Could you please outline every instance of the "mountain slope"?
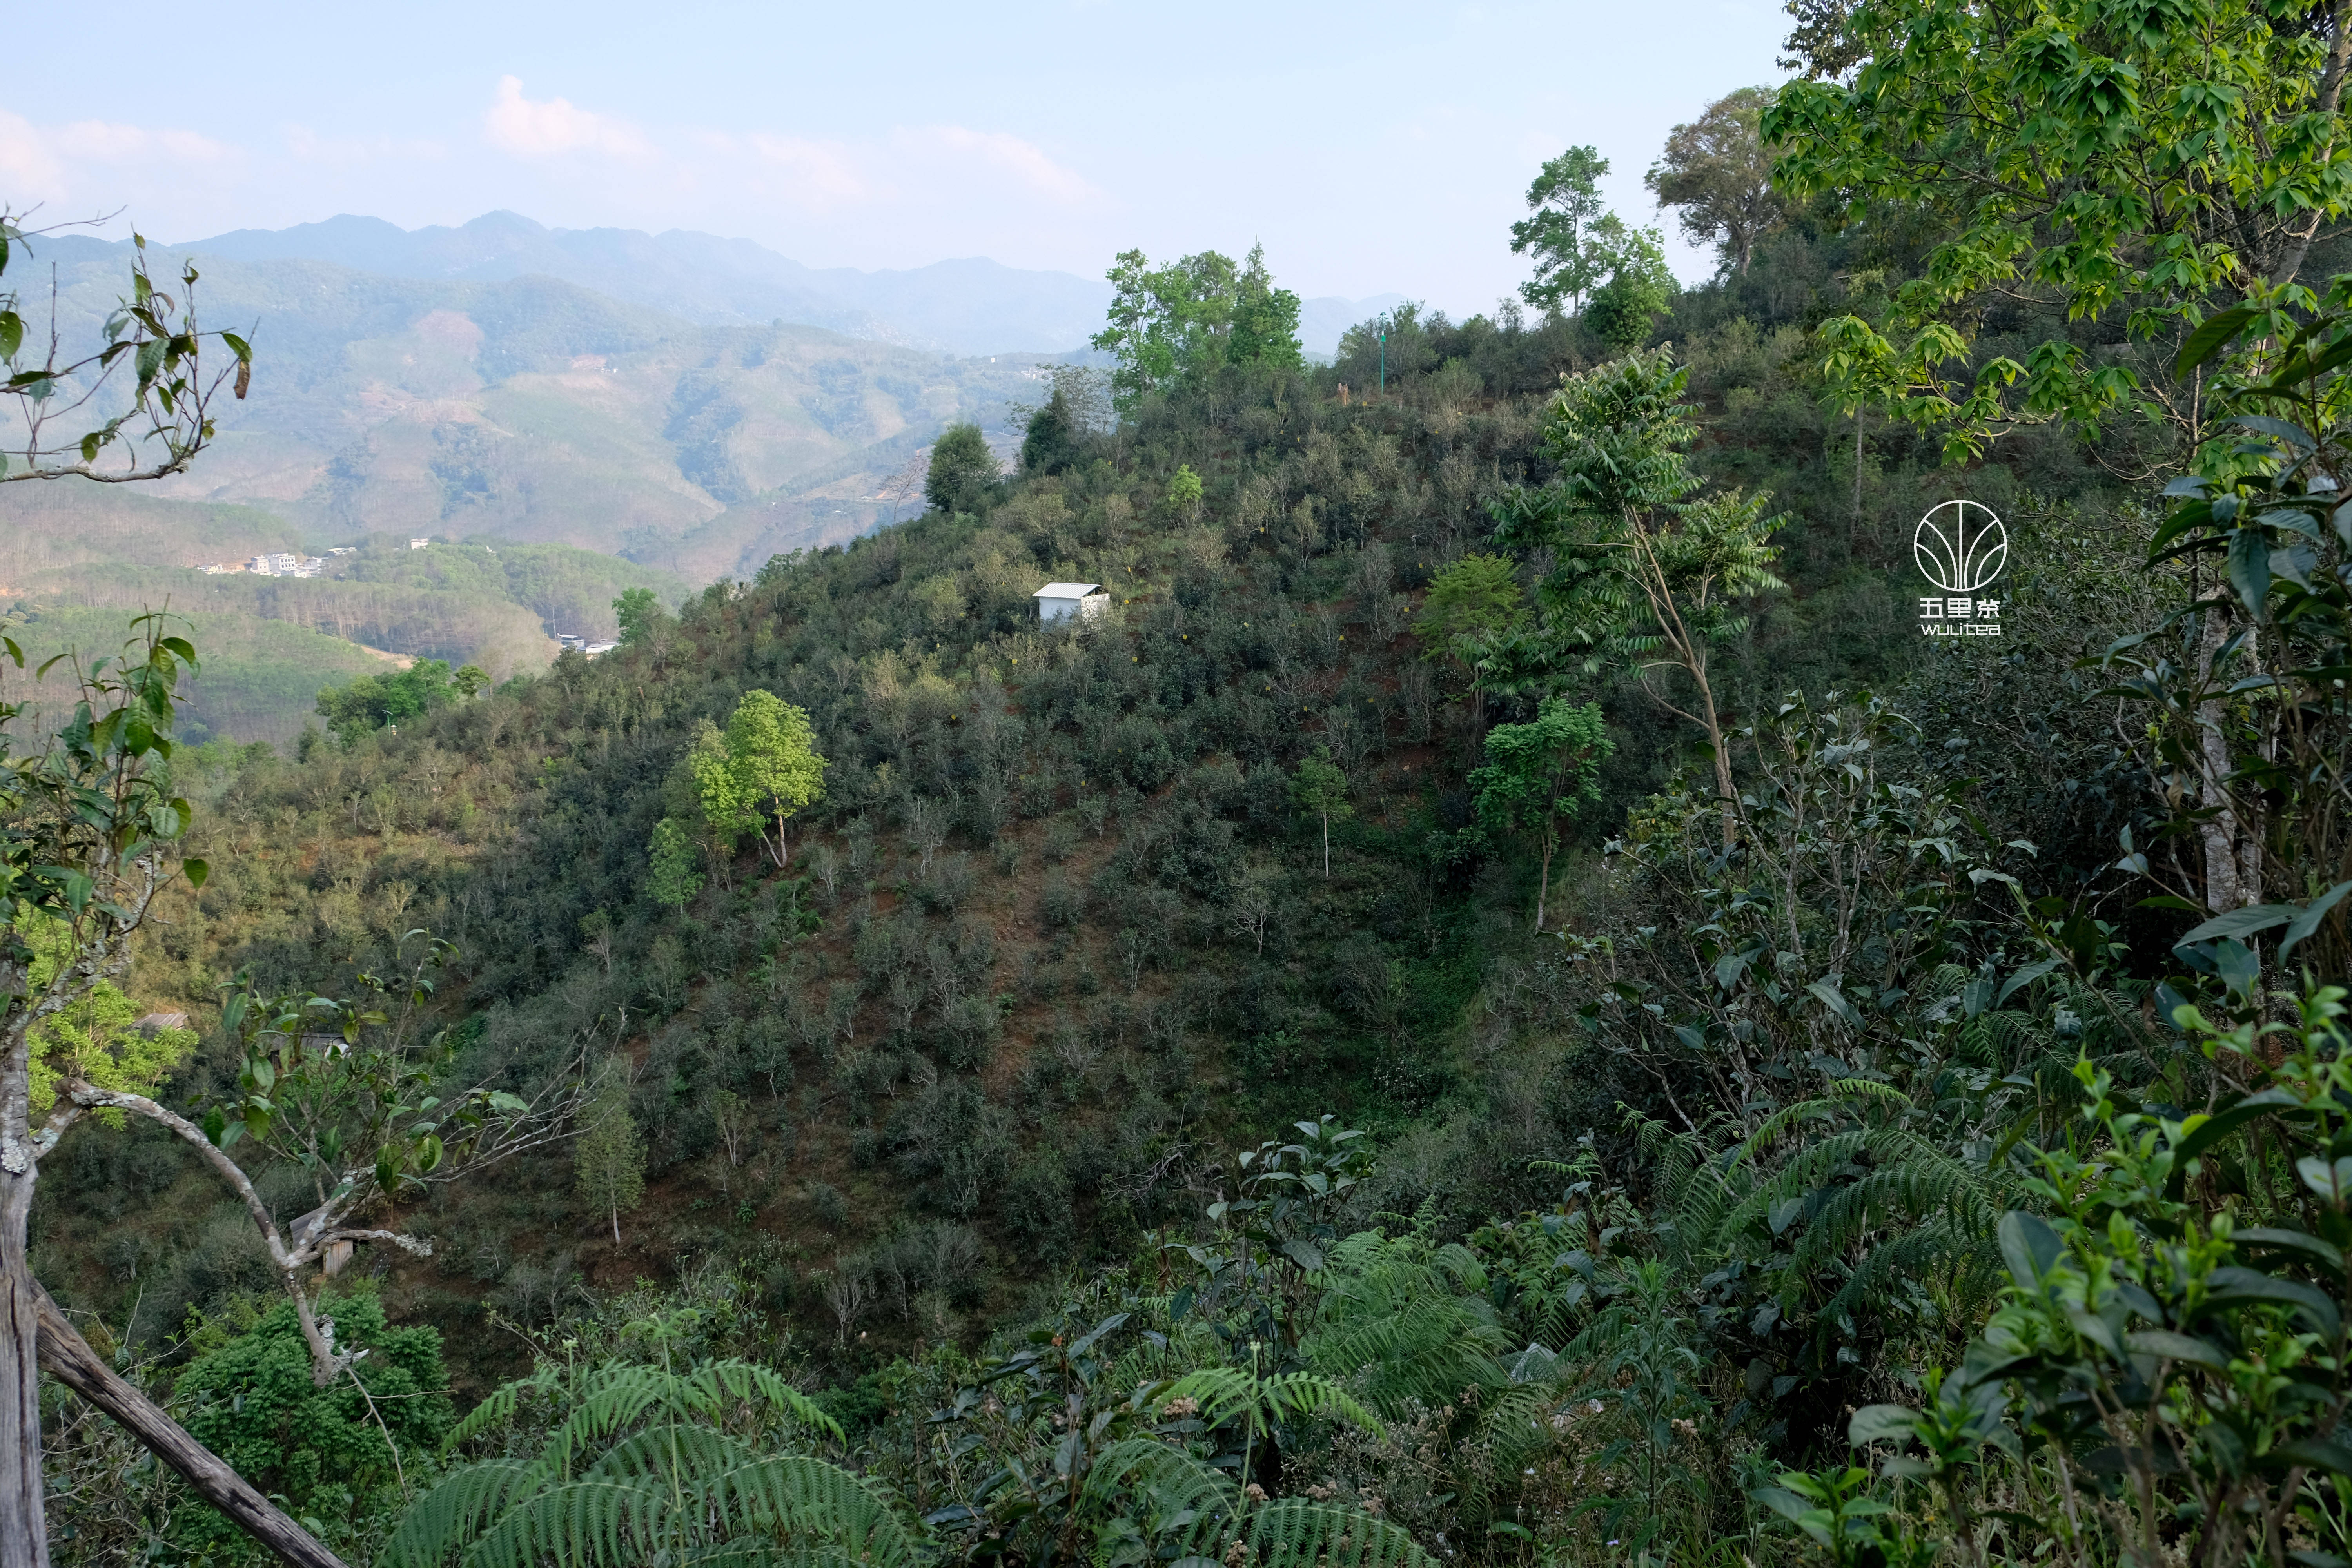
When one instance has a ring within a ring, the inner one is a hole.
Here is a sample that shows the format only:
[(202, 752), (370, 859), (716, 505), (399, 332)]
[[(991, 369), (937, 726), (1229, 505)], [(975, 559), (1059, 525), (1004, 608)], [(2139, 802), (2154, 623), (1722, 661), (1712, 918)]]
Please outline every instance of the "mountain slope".
[[(851, 535), (887, 514), (877, 488), (943, 425), (961, 416), (1000, 424), (1004, 402), (1034, 386), (1034, 360), (951, 358), (803, 326), (706, 327), (546, 278), (463, 283), (381, 277), (328, 262), (205, 260), (201, 297), (208, 320), (251, 329), (257, 359), (251, 401), (226, 405), (220, 443), (186, 475), (149, 489), (150, 497), (255, 506), (294, 522), (315, 543), (380, 531), (553, 541), (620, 554), (699, 580), (751, 569), (779, 549)], [(41, 245), (37, 259), (58, 265), (68, 340), (90, 339), (127, 278), (121, 247), (68, 238)], [(0, 522), (38, 530), (37, 507), (0, 495)], [(122, 504), (98, 495), (73, 503), (80, 514), (120, 517)], [(818, 470), (826, 494), (800, 500), (795, 480)]]

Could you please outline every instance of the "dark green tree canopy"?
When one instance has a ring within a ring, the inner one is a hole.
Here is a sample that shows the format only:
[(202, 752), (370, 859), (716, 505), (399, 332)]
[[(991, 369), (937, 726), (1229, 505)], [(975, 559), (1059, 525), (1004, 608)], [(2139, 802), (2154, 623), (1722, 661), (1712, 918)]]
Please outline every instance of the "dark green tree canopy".
[(363, 733), (404, 722), (457, 699), (459, 692), (445, 660), (418, 660), (404, 670), (383, 675), (362, 677), (342, 687), (320, 690), (316, 711), (328, 721), (328, 728), (348, 745)]
[(960, 422), (943, 432), (932, 450), (925, 493), (930, 506), (942, 512), (974, 510), (1001, 476), (1002, 467), (978, 425)]

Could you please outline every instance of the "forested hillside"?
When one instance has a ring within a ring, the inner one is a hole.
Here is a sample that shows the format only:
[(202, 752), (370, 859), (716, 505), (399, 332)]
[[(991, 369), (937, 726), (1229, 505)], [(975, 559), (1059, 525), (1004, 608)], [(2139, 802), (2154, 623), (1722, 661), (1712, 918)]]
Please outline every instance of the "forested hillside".
[[(1948, 56), (1868, 6), (1800, 16), (1804, 79), (1725, 100), (1670, 144), (1651, 182), (1723, 256), (1714, 282), (1676, 290), (1658, 237), (1602, 209), (1592, 148), (1547, 163), (1528, 192), (1527, 306), (1461, 321), (1407, 308), (1358, 329), (1317, 369), (1263, 258), (1120, 256), (1103, 335), (1116, 371), (1054, 375), (1009, 468), (970, 424), (937, 440), (919, 517), (719, 581), (679, 605), (623, 591), (617, 650), (510, 681), (367, 688), (302, 746), (150, 746), (192, 654), (149, 623), (97, 716), (8, 778), (16, 971), (73, 1002), (25, 1025), (24, 1137), (48, 1117), (29, 1264), (97, 1346), (310, 1534), (382, 1564), (751, 1560), (1427, 1568), (1432, 1564), (2344, 1561), (2352, 1060), (2345, 1052), (2352, 546), (2341, 500), (2352, 284), (2339, 278), (2342, 156), (2298, 119), (2341, 85), (2306, 33), (2216, 9), (2257, 76), (2193, 142), (2139, 120), (2035, 137), (2079, 192), (2185, 167), (2199, 201), (2017, 225), (2048, 186), (1945, 129), (1948, 106), (2094, 119), (2111, 100), (2051, 85), (2052, 36), (2021, 55), (1977, 11), (1938, 7)], [(121, 1399), (47, 1394), (51, 1494), (76, 1561), (259, 1560), (259, 1550), (93, 1411)], [(2126, 54), (2149, 104), (2190, 101), (2211, 60), (2174, 13), (2065, 19), (2067, 49)], [(2000, 558), (1914, 549), (1922, 514), (1959, 499), (2000, 513)], [(1041, 620), (1045, 584), (1100, 585), (1099, 612)]]

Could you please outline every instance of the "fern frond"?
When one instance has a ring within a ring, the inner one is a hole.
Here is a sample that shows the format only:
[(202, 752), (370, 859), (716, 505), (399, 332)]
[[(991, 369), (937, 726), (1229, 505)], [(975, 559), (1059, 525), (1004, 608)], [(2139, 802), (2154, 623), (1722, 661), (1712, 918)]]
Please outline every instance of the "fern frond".
[(636, 1568), (656, 1554), (655, 1545), (667, 1533), (672, 1500), (665, 1488), (642, 1479), (599, 1479), (573, 1481), (530, 1496), (499, 1520), (460, 1559), (463, 1568)]
[(684, 1387), (709, 1402), (709, 1410), (716, 1415), (723, 1399), (729, 1397), (749, 1404), (764, 1401), (771, 1409), (840, 1441), (843, 1435), (836, 1422), (813, 1401), (766, 1367), (738, 1359), (714, 1362), (698, 1369), (685, 1380)]
[(1357, 1375), (1372, 1406), (1392, 1416), (1413, 1400), (1439, 1405), (1465, 1386), (1496, 1387), (1509, 1380), (1498, 1359), (1509, 1343), (1488, 1310), (1477, 1312), (1457, 1297), (1433, 1295), (1389, 1305), (1365, 1321), (1339, 1325), (1309, 1344), (1310, 1358), (1319, 1368), (1335, 1375)]
[(409, 1508), (383, 1552), (382, 1568), (432, 1568), (443, 1563), (460, 1543), (470, 1539), (541, 1484), (541, 1476), (536, 1465), (493, 1460), (456, 1469)]
[(1110, 1445), (1097, 1456), (1081, 1491), (1087, 1505), (1098, 1509), (1118, 1508), (1139, 1494), (1149, 1498), (1162, 1526), (1163, 1544), (1173, 1547), (1178, 1556), (1220, 1557), (1226, 1536), (1226, 1526), (1241, 1499), (1234, 1480), (1181, 1449), (1152, 1438), (1130, 1438)]
[(506, 1424), (513, 1418), (525, 1394), (556, 1392), (565, 1379), (567, 1369), (549, 1364), (537, 1369), (530, 1376), (509, 1382), (496, 1389), (453, 1427), (442, 1445), (446, 1452), (493, 1428)]
[(845, 1469), (804, 1455), (758, 1458), (710, 1478), (704, 1490), (716, 1518), (737, 1530), (781, 1530), (793, 1538), (817, 1538), (807, 1545), (834, 1549), (851, 1561), (877, 1568), (910, 1568), (919, 1558), (915, 1543), (894, 1511), (866, 1482)]
[(1433, 1568), (1433, 1560), (1402, 1529), (1365, 1512), (1282, 1498), (1260, 1507), (1249, 1516), (1246, 1539), (1263, 1568)]
[(1377, 1416), (1336, 1382), (1312, 1372), (1294, 1372), (1264, 1379), (1261, 1386), (1276, 1409), (1297, 1418), (1328, 1418), (1344, 1421), (1362, 1430), (1378, 1432), (1381, 1428)]

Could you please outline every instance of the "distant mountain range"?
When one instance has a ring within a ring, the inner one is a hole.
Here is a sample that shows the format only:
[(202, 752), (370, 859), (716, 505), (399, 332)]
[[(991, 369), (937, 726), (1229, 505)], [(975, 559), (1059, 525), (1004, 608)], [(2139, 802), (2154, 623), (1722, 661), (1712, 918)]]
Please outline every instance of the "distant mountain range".
[[(236, 261), (322, 261), (394, 278), (494, 283), (540, 274), (706, 325), (802, 324), (905, 346), (971, 355), (1013, 353), (1062, 353), (1080, 350), (1100, 327), (1112, 293), (1107, 281), (1060, 272), (1017, 269), (982, 258), (952, 259), (906, 271), (809, 268), (751, 242), (676, 229), (657, 235), (617, 228), (551, 229), (517, 214), (495, 211), (460, 226), (404, 230), (382, 219), (347, 215), (279, 230), (239, 229), (173, 248)], [(1385, 294), (1358, 300), (1328, 296), (1302, 303), (1302, 342), (1311, 355), (1330, 358), (1343, 331), (1404, 298)]]
[[(250, 399), (219, 404), (220, 437), (187, 474), (150, 485), (0, 486), (0, 603), (37, 613), (51, 641), (93, 640), (137, 606), (168, 602), (199, 616), (212, 648), (204, 723), (236, 739), (285, 738), (299, 730), (320, 680), (373, 668), (384, 653), (477, 660), (499, 676), (552, 658), (551, 631), (600, 631), (618, 585), (748, 576), (775, 552), (845, 541), (919, 506), (922, 452), (950, 421), (977, 420), (1003, 451), (1018, 443), (1016, 408), (1039, 397), (1049, 363), (1083, 352), (1110, 298), (1108, 283), (973, 259), (885, 273), (806, 268), (751, 243), (693, 234), (551, 230), (511, 214), (492, 214), (458, 227), (411, 230), (354, 216), (279, 231), (244, 230), (149, 253), (159, 279), (197, 260), (204, 321), (249, 333), (257, 354)], [(267, 552), (371, 541), (403, 570), (457, 563), (451, 550), (407, 556), (407, 539), (478, 540), (482, 557), (563, 563), (564, 594), (372, 582), (362, 587), (200, 575), (195, 567)], [(55, 281), (65, 343), (92, 344), (130, 279), (128, 244), (70, 235), (39, 237), (19, 259)], [(1309, 301), (1305, 346), (1325, 352), (1391, 300)], [(624, 557), (592, 570), (562, 550)]]

